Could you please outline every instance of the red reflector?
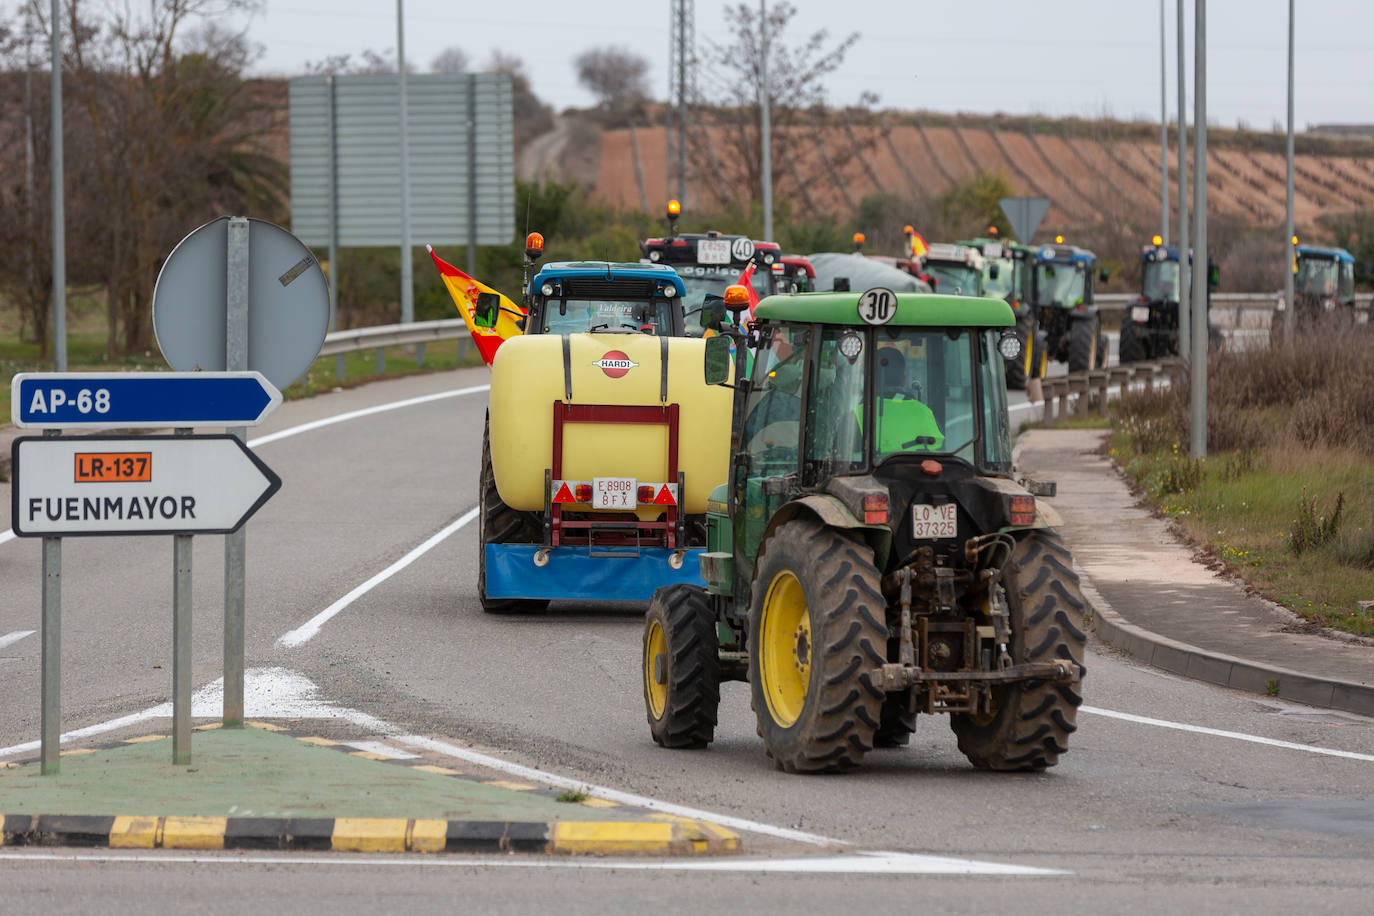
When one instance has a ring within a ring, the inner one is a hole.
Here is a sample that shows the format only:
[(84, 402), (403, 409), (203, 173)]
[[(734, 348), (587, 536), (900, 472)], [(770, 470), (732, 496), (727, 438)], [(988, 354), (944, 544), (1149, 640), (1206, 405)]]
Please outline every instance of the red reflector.
[(888, 507), (888, 496), (885, 494), (870, 494), (865, 496), (863, 500), (863, 508), (867, 511), (880, 509), (885, 511)]
[(925, 459), (920, 466), (922, 472), (929, 476), (938, 476), (942, 470), (942, 466), (939, 462), (932, 459)]
[(574, 502), (574, 497), (567, 483), (565, 481), (553, 498), (553, 503), (570, 503)]
[(685, 240), (679, 239), (674, 239), (671, 244), (675, 247), (686, 247), (689, 243)]
[(676, 502), (672, 492), (666, 484), (664, 484), (657, 495), (653, 502), (658, 505), (675, 505)]
[(1013, 513), (1011, 516), (1011, 525), (1016, 526), (1030, 526), (1034, 524), (1035, 520), (1034, 513)]
[(864, 520), (866, 524), (886, 524), (887, 520), (887, 511), (885, 508), (880, 510), (866, 510), (864, 514)]
[(592, 495), (592, 488), (590, 484), (580, 484), (576, 486), (576, 500), (579, 502), (590, 502)]
[(638, 485), (636, 493), (638, 503), (648, 503), (652, 501), (654, 496), (654, 492), (652, 486), (646, 485)]
[(1033, 515), (1035, 509), (1035, 500), (1033, 496), (1013, 496), (1010, 501), (1010, 510), (1012, 514), (1029, 513)]

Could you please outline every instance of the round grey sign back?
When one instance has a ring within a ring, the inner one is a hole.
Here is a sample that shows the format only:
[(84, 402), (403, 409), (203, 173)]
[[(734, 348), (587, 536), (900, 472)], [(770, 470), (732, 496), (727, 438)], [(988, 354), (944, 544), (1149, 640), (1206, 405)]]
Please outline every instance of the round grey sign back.
[[(331, 322), (327, 281), (319, 264), (307, 247), (290, 232), (269, 222), (249, 218), (249, 281), (247, 369), (259, 371), (281, 390), (303, 376), (319, 352)], [(177, 371), (223, 371), (226, 365), (228, 255), (227, 250), (229, 217), (220, 217), (191, 232), (171, 252), (158, 276), (153, 297), (153, 323), (158, 346), (170, 366)]]

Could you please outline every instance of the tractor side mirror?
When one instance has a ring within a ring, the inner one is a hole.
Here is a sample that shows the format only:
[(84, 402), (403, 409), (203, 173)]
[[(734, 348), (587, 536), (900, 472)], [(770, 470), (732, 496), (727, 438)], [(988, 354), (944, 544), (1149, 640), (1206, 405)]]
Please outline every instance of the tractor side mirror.
[(998, 279), (1000, 274), (1000, 265), (994, 263), (989, 266), (988, 278), (992, 280)]
[(1109, 281), (1110, 276), (1110, 272), (1106, 268), (1102, 268), (1099, 272), (1099, 282), (1105, 283)]
[(1208, 286), (1214, 289), (1219, 288), (1220, 282), (1220, 271), (1219, 266), (1214, 263), (1209, 263), (1208, 268)]
[(1057, 492), (1057, 482), (1053, 481), (1043, 481), (1027, 478), (1021, 481), (1022, 484), (1033, 497), (1054, 498)]
[(720, 299), (708, 299), (701, 307), (699, 317), (700, 326), (704, 329), (721, 331), (724, 326), (726, 318), (726, 311), (724, 301)]
[(703, 362), (704, 366), (704, 380), (707, 385), (719, 385), (729, 383), (732, 355), (730, 338), (723, 336), (716, 336), (706, 339)]
[(843, 291), (850, 291), (850, 281), (848, 277), (835, 277), (832, 286), (832, 291), (838, 292)]
[(473, 322), (477, 327), (490, 328), (495, 326), (499, 314), (500, 304), (500, 295), (493, 292), (479, 292), (474, 307)]

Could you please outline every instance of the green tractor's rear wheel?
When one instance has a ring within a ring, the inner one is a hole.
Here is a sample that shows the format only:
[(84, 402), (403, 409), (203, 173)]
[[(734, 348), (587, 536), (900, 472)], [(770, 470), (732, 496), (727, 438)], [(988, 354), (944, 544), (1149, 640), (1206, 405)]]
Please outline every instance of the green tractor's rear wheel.
[[(1087, 605), (1081, 593), (1070, 553), (1056, 533), (1037, 529), (1021, 539), (1006, 569), (1004, 580), (1011, 619), (1010, 650), (1014, 664), (1070, 660), (1082, 675), (1085, 641), (1083, 622)], [(953, 714), (950, 721), (960, 749), (976, 767), (995, 770), (1033, 770), (1055, 765), (1067, 748), (1068, 737), (1076, 728), (1076, 711), (1081, 702), (1081, 679), (1078, 683), (1017, 682), (995, 689), (990, 715)]]
[(1008, 388), (1020, 390), (1025, 389), (1028, 378), (1032, 376), (1035, 358), (1035, 334), (1033, 310), (1028, 306), (1023, 306), (1021, 312), (1017, 314), (1014, 332), (1021, 343), (1021, 352), (1017, 359), (1006, 362), (1005, 372)]
[(779, 768), (789, 772), (839, 771), (855, 767), (873, 746), (885, 693), (872, 681), (871, 672), (886, 662), (885, 604), (871, 549), (855, 536), (808, 518), (784, 522), (763, 542), (754, 579), (749, 624), (749, 673), (751, 701), (765, 746)]
[(1099, 354), (1100, 339), (1099, 320), (1097, 315), (1073, 319), (1070, 324), (1070, 334), (1068, 360), (1068, 368), (1070, 372), (1079, 372), (1098, 368), (1100, 359)]
[(502, 500), (496, 485), (489, 447), (489, 417), (484, 427), (480, 484), (478, 593), (484, 612), (499, 614), (533, 614), (547, 611), (548, 600), (512, 599), (491, 599), (487, 597), (486, 582), (486, 544), (537, 543), (540, 536), (533, 521), (526, 515), (510, 508)]
[(720, 694), (719, 646), (715, 619), (709, 598), (702, 587), (680, 584), (657, 588), (646, 613), (643, 643), (643, 687), (648, 721), (655, 743), (667, 748), (702, 748), (713, 739)]

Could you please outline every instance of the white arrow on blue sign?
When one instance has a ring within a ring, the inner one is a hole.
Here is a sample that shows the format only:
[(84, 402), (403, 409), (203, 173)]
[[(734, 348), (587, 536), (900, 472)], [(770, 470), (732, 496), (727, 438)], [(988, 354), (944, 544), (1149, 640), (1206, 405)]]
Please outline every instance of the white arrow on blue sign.
[(73, 373), (19, 373), (12, 380), (11, 412), (13, 425), (32, 428), (154, 428), (208, 426), (256, 426), (282, 402), (281, 392), (258, 371), (209, 372)]

